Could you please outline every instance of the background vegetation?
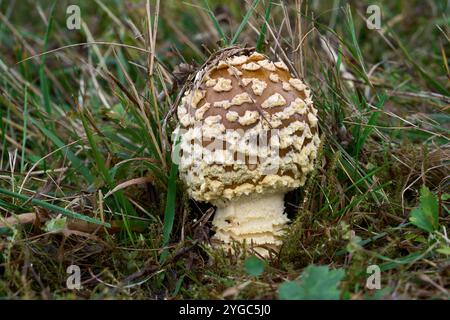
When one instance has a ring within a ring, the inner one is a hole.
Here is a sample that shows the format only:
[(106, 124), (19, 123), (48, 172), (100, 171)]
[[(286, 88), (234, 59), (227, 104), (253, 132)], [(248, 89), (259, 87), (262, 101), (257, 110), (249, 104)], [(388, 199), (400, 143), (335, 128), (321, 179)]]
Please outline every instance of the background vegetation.
[[(450, 121), (449, 22), (450, 6), (448, 1), (309, 1), (229, 0), (149, 1), (127, 0), (64, 1), (0, 0), (0, 297), (11, 298), (56, 299), (62, 298), (189, 299), (277, 299), (449, 299), (450, 278), (449, 203)], [(316, 169), (305, 187), (286, 196), (288, 215), (293, 220), (280, 255), (264, 261), (254, 255), (244, 259), (209, 248), (211, 205), (189, 201), (170, 158), (170, 135), (177, 121), (167, 116), (186, 77), (215, 51), (232, 44), (254, 46), (272, 58), (291, 60), (293, 69), (310, 84), (319, 113), (323, 143)], [(72, 4), (80, 5), (82, 21), (81, 30), (66, 29), (66, 8)], [(82, 273), (82, 290), (71, 290), (66, 287), (68, 265), (78, 265)], [(366, 9), (369, 4), (381, 6), (381, 30), (368, 30)], [(367, 289), (367, 266), (375, 264), (381, 268), (381, 290)]]

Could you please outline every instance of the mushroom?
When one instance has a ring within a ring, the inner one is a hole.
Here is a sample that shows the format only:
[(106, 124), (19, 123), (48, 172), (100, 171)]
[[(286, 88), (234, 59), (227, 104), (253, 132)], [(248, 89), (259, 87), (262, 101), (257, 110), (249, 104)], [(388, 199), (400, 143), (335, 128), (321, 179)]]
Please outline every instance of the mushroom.
[(246, 51), (247, 54), (222, 55), (207, 65), (195, 75), (195, 79), (183, 96), (177, 108), (179, 122), (180, 144), (179, 175), (186, 185), (190, 197), (198, 201), (211, 203), (217, 207), (213, 221), (214, 239), (226, 248), (231, 248), (234, 241), (245, 243), (259, 253), (267, 255), (269, 249), (277, 249), (281, 244), (281, 238), (289, 221), (284, 211), (284, 193), (304, 185), (308, 173), (312, 171), (319, 143), (317, 110), (313, 106), (309, 87), (301, 80), (293, 77), (285, 63), (281, 61), (273, 62), (260, 53)]

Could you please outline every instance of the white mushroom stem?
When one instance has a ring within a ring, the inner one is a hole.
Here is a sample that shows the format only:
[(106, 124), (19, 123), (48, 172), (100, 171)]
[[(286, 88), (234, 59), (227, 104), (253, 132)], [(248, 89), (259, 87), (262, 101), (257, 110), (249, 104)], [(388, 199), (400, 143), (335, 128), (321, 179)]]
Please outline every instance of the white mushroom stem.
[(233, 200), (224, 206), (219, 206), (216, 212), (213, 222), (213, 226), (216, 232), (214, 237), (224, 243), (225, 247), (235, 241), (249, 245), (270, 245), (270, 247), (277, 247), (282, 244), (280, 238), (283, 234), (284, 228), (289, 220), (284, 212), (284, 193), (274, 193), (255, 196), (240, 197), (238, 200)]

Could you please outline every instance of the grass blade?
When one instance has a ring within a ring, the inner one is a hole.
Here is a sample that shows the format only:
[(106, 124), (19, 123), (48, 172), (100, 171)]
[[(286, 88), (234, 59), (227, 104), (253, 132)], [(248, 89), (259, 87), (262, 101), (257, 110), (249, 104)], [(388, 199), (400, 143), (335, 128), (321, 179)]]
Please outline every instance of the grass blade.
[[(163, 234), (163, 246), (166, 246), (169, 242), (174, 222), (175, 211), (176, 199), (176, 189), (177, 185), (176, 184), (178, 172), (178, 165), (172, 162), (168, 184), (168, 188), (164, 219)], [(163, 263), (167, 257), (169, 251), (164, 250), (160, 258), (160, 263)]]
[(203, 0), (205, 6), (204, 10), (205, 9), (208, 15), (213, 23), (215, 28), (218, 33), (220, 38), (224, 45), (225, 44), (227, 43), (227, 38), (222, 29), (219, 23), (214, 14), (209, 6), (208, 0)]
[(6, 145), (7, 147), (6, 132), (8, 127), (7, 123), (4, 122), (3, 117), (5, 116), (5, 118), (9, 120), (10, 116), (10, 109), (11, 108), (7, 107), (6, 114), (4, 114), (4, 110), (0, 109), (0, 129), (1, 135), (0, 140), (1, 144), (0, 163), (0, 168), (3, 168), (3, 160), (5, 156), (5, 151), (7, 151)]
[(51, 204), (41, 200), (28, 197), (26, 195), (20, 194), (1, 188), (0, 189), (0, 193), (14, 198), (26, 201), (30, 201), (30, 203), (43, 208), (60, 213), (64, 215), (72, 218), (81, 220), (95, 224), (107, 227), (111, 227), (110, 223), (103, 222), (97, 219), (77, 213), (73, 211)]
[(347, 47), (358, 60), (362, 72), (357, 72), (365, 79), (366, 83), (370, 84), (370, 80), (368, 79), (363, 57), (358, 41), (356, 34), (355, 26), (354, 23), (350, 6), (351, 5), (347, 4), (346, 17), (347, 23), (346, 25), (350, 34), (351, 39), (353, 46), (347, 46)]
[(21, 164), (20, 169), (21, 167), (21, 172), (24, 172), (25, 158), (25, 148), (27, 140), (27, 133), (28, 113), (28, 87), (25, 87), (24, 104), (23, 119), (24, 117), (23, 126), (22, 149), (21, 158)]
[[(45, 67), (46, 55), (41, 56), (41, 61), (39, 69), (40, 84), (43, 97), (43, 100), (46, 112), (51, 115), (50, 94), (47, 78), (45, 74)], [(56, 4), (56, 0), (51, 8), (47, 27), (44, 39), (44, 45), (43, 52), (47, 51), (49, 36), (52, 28), (53, 22), (53, 17)]]
[(257, 41), (256, 47), (256, 51), (258, 52), (262, 52), (262, 50), (266, 34), (267, 30), (267, 25), (269, 20), (271, 8), (272, 6), (272, 0), (269, 0), (269, 3), (266, 8), (265, 13), (265, 17), (263, 25), (261, 29), (260, 34)]
[(247, 12), (237, 30), (233, 38), (230, 43), (230, 45), (232, 45), (236, 43), (238, 39), (239, 35), (240, 35), (244, 28), (247, 24), (257, 5), (259, 4), (260, 0), (254, 0), (251, 7)]
[[(68, 158), (80, 172), (89, 184), (94, 183), (94, 179), (89, 170), (75, 154), (67, 148), (66, 153)], [(52, 132), (46, 128), (36, 121), (30, 118), (33, 124), (39, 129), (59, 148), (64, 148), (65, 144)]]
[(377, 111), (382, 109), (385, 103), (386, 99), (386, 95), (387, 94), (383, 93), (379, 96), (379, 99), (378, 103), (374, 106), (379, 110), (373, 112), (368, 121), (366, 126), (361, 135), (359, 135), (356, 146), (355, 157), (359, 158), (358, 157), (368, 137), (373, 130), (376, 122), (381, 111)]

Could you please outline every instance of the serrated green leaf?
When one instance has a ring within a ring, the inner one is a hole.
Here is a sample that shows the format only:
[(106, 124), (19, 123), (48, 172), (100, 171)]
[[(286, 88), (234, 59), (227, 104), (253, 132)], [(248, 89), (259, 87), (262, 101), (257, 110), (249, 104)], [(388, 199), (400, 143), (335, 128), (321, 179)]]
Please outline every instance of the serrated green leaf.
[(439, 228), (439, 223), (438, 219), (439, 211), (439, 206), (437, 197), (425, 186), (422, 186), (421, 190), (420, 203), (419, 207), (412, 210), (410, 214), (410, 222), (416, 226), (426, 231), (431, 233)]
[(336, 300), (340, 298), (340, 292), (338, 287), (345, 274), (343, 269), (328, 270), (330, 269), (326, 266), (320, 266), (310, 265), (302, 272), (301, 281), (289, 281), (282, 284), (279, 289), (279, 298), (286, 300)]
[(265, 267), (265, 263), (261, 260), (255, 256), (251, 256), (245, 260), (244, 264), (246, 272), (250, 275), (256, 277), (260, 276), (264, 271)]
[(411, 223), (420, 228), (428, 232), (433, 232), (433, 228), (431, 223), (427, 219), (424, 213), (420, 207), (411, 211), (411, 215), (409, 219)]
[(424, 185), (421, 189), (421, 195), (420, 200), (422, 209), (428, 214), (435, 216), (436, 221), (437, 221), (439, 208), (438, 202), (438, 198)]

